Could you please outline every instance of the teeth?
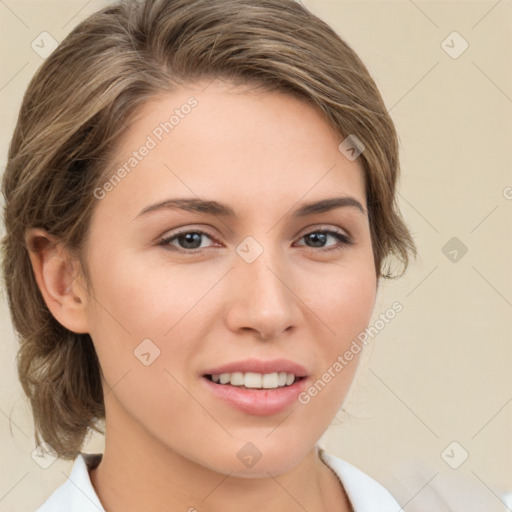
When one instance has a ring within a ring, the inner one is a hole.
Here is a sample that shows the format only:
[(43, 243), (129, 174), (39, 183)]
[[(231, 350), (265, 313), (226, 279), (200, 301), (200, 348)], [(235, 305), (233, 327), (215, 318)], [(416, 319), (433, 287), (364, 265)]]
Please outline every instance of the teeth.
[(277, 373), (273, 373), (271, 374), (264, 374), (261, 379), (262, 383), (261, 387), (269, 389), (278, 387), (278, 375)]
[(223, 384), (229, 384), (235, 386), (244, 386), (248, 388), (263, 389), (272, 389), (280, 387), (288, 386), (294, 383), (296, 379), (295, 375), (284, 372), (266, 374), (262, 374), (253, 372), (236, 372), (232, 373), (224, 373), (211, 376), (213, 382)]
[[(229, 382), (233, 385), (240, 386), (240, 385), (244, 385), (244, 374), (240, 372), (236, 372), (231, 374), (231, 378), (227, 381)], [(225, 374), (223, 375), (228, 375), (229, 378), (229, 374)]]
[(252, 388), (262, 388), (262, 375), (257, 373), (249, 372), (248, 372), (243, 376), (244, 380), (243, 384), (247, 387)]

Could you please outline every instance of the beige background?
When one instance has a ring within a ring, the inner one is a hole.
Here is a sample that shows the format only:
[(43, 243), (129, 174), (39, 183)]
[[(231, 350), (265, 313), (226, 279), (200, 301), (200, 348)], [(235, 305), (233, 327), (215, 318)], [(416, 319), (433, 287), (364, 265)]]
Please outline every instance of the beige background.
[[(507, 511), (499, 496), (512, 489), (512, 386), (510, 367), (512, 360), (512, 188), (512, 90), (512, 1), (380, 1), (304, 0), (304, 4), (331, 24), (362, 58), (378, 84), (400, 134), (403, 175), (399, 203), (418, 244), (420, 256), (401, 280), (382, 284), (374, 318), (399, 300), (405, 309), (372, 340), (368, 358), (345, 405), (349, 413), (340, 411), (321, 442), (329, 451), (353, 463), (387, 486), (407, 511), (463, 511)], [(0, 511), (32, 511), (68, 476), (72, 463), (56, 461), (45, 470), (30, 457), (34, 444), (29, 406), (18, 384), (15, 367), (16, 343), (3, 293), (0, 306), (2, 356), (0, 360)], [(7, 148), (23, 92), (42, 59), (31, 47), (31, 42), (44, 30), (60, 42), (76, 23), (107, 2), (94, 0), (38, 1), (1, 0), (0, 5), (1, 42), (0, 89), (0, 169), (5, 167)], [(445, 244), (454, 236), (469, 249), (453, 262)], [(89, 452), (102, 451), (102, 439), (94, 436), (83, 450)], [(452, 469), (445, 460), (456, 466), (466, 450), (470, 457), (457, 469)], [(463, 38), (470, 46), (457, 58), (450, 57), (463, 48)], [(443, 495), (434, 502), (433, 492)]]

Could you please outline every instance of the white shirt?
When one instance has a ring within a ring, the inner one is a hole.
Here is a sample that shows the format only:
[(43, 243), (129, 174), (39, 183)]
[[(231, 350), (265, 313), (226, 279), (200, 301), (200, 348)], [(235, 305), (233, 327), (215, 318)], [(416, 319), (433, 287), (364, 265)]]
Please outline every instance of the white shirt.
[[(102, 454), (94, 454), (80, 453), (75, 460), (70, 474), (66, 482), (56, 489), (46, 501), (35, 512), (105, 512), (103, 507), (91, 483), (88, 470), (94, 468), (100, 462)], [(355, 512), (398, 512), (402, 509), (399, 504), (384, 487), (368, 475), (349, 463), (326, 452), (320, 447), (319, 454), (323, 461), (335, 472), (344, 488), (350, 502)]]

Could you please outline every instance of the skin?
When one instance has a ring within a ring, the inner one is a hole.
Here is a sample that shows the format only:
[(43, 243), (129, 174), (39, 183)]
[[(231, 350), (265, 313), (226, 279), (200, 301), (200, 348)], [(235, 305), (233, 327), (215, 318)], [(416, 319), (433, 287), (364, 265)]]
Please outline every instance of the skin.
[[(41, 229), (28, 232), (27, 243), (38, 243), (44, 249), (30, 254), (38, 284), (54, 317), (73, 332), (90, 332), (104, 375), (106, 434), (103, 462), (89, 475), (101, 501), (109, 512), (189, 510), (227, 512), (243, 510), (290, 511), (350, 511), (350, 504), (337, 477), (319, 458), (316, 444), (344, 401), (356, 372), (360, 353), (306, 405), (296, 403), (281, 413), (259, 417), (238, 410), (216, 398), (203, 384), (201, 375), (207, 368), (251, 357), (262, 359), (287, 358), (306, 366), (312, 384), (349, 348), (353, 339), (368, 325), (374, 305), (377, 285), (366, 205), (364, 175), (359, 159), (350, 162), (337, 148), (343, 138), (307, 103), (282, 93), (268, 93), (216, 80), (208, 85), (199, 82), (152, 99), (137, 112), (113, 159), (110, 175), (139, 148), (156, 127), (193, 95), (199, 104), (118, 184), (94, 208), (86, 254), (93, 287), (88, 291), (79, 266), (60, 245), (45, 244), (48, 237)], [(223, 202), (236, 211), (237, 219), (165, 208), (138, 217), (140, 210), (171, 197), (196, 197)], [(291, 212), (302, 203), (349, 195), (360, 202), (365, 212), (353, 207), (342, 207), (296, 219)], [(182, 238), (159, 246), (160, 240), (183, 229), (204, 231), (200, 249), (190, 249)], [(142, 340), (150, 338), (161, 354), (147, 367), (133, 353)], [(237, 246), (250, 235), (264, 250), (251, 264), (237, 254)], [(321, 229), (335, 230), (350, 236), (354, 243), (344, 246), (330, 234), (317, 245), (306, 236)], [(263, 454), (253, 467), (245, 467), (236, 454), (249, 441)]]

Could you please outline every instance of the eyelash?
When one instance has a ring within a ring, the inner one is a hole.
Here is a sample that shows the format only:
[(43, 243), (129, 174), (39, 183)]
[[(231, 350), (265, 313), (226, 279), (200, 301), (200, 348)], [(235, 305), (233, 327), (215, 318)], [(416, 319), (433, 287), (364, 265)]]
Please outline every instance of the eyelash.
[[(181, 236), (192, 233), (197, 234), (204, 235), (213, 241), (213, 237), (201, 230), (184, 230), (167, 237), (163, 238), (159, 241), (158, 246), (163, 246), (165, 249), (187, 254), (198, 254), (207, 248), (186, 249), (170, 245), (171, 242), (177, 239)], [(336, 247), (321, 248), (316, 248), (322, 252), (325, 252), (335, 250), (342, 250), (349, 246), (353, 245), (354, 241), (347, 235), (338, 231), (323, 229), (318, 229), (306, 233), (299, 238), (302, 239), (311, 234), (325, 234), (330, 235), (337, 239), (340, 245)], [(304, 246), (313, 249), (316, 247)]]

